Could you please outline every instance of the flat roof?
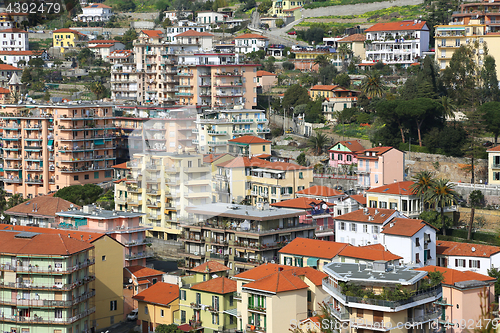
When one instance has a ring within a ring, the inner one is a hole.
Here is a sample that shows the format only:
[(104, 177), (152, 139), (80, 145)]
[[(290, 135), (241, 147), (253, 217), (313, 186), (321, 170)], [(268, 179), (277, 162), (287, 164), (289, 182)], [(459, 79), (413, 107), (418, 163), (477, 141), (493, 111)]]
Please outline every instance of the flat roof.
[(303, 215), (303, 210), (280, 208), (276, 208), (272, 207), (268, 209), (263, 209), (261, 210), (256, 207), (252, 206), (241, 205), (222, 203), (212, 203), (209, 204), (187, 207), (186, 210), (191, 213), (206, 215), (219, 216), (237, 218), (262, 221), (280, 219), (278, 218), (294, 217)]
[[(408, 267), (393, 266), (389, 265), (386, 271), (373, 270), (373, 265), (350, 263), (343, 263), (335, 262), (324, 266), (324, 272), (334, 277), (338, 280), (345, 281), (355, 281), (373, 284), (374, 283), (412, 285), (427, 275), (428, 272), (412, 270)], [(384, 265), (381, 261), (380, 265)], [(376, 264), (380, 262), (375, 261)]]
[(131, 218), (143, 216), (146, 214), (144, 213), (139, 213), (119, 211), (104, 210), (100, 210), (96, 208), (94, 208), (93, 212), (89, 213), (83, 212), (83, 210), (76, 210), (61, 212), (56, 213), (56, 215), (66, 217), (79, 217), (97, 219), (104, 219), (127, 218)]

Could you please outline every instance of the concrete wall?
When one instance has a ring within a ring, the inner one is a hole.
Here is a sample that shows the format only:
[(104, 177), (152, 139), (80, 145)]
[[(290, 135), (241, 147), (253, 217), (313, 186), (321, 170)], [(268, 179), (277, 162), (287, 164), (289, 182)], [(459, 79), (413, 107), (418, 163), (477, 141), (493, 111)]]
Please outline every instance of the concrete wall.
[(134, 22), (131, 22), (130, 24), (131, 28), (136, 29), (151, 29), (151, 30), (155, 28), (155, 23), (150, 21), (138, 21)]
[(148, 241), (152, 243), (151, 248), (156, 255), (160, 257), (167, 258), (173, 258), (176, 260), (180, 258), (178, 251), (183, 248), (183, 244), (179, 242), (173, 241), (168, 241), (160, 239), (154, 238), (148, 238)]

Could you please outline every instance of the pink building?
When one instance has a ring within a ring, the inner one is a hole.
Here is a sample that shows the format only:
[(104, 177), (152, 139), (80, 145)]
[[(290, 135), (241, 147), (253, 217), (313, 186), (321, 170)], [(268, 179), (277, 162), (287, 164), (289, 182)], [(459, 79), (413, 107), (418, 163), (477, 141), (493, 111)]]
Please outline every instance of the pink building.
[(336, 168), (342, 165), (349, 165), (358, 163), (357, 152), (365, 150), (365, 149), (358, 140), (351, 141), (340, 141), (336, 143), (328, 150), (330, 158), (329, 165), (332, 167)]
[(368, 149), (358, 152), (357, 156), (358, 160), (357, 172), (358, 176), (358, 185), (365, 188), (370, 188), (385, 185), (396, 182), (400, 182), (404, 180), (404, 152), (392, 147), (373, 147), (375, 148)]
[(467, 322), (466, 326), (474, 327), (481, 324), (479, 319), (481, 314), (481, 300), (479, 293), (484, 292), (487, 297), (487, 303), (488, 307), (492, 302), (495, 302), (494, 289), (495, 278), (470, 271), (460, 271), (448, 268), (433, 266), (425, 266), (416, 270), (431, 272), (438, 271), (444, 275), (444, 280), (442, 284), (442, 299), (434, 304), (441, 306), (443, 310), (439, 321), (442, 325), (447, 323), (446, 333), (457, 333), (469, 331), (466, 329), (462, 329), (459, 324), (458, 327), (452, 324)]
[(94, 206), (84, 206), (82, 210), (76, 209), (56, 213), (55, 223), (51, 226), (57, 228), (75, 228), (82, 231), (97, 232), (108, 234), (114, 239), (124, 245), (124, 267), (135, 266), (137, 265), (146, 266), (146, 258), (152, 257), (152, 252), (147, 250), (146, 235), (146, 230), (152, 229), (139, 224), (144, 214), (140, 213), (117, 211), (102, 210)]

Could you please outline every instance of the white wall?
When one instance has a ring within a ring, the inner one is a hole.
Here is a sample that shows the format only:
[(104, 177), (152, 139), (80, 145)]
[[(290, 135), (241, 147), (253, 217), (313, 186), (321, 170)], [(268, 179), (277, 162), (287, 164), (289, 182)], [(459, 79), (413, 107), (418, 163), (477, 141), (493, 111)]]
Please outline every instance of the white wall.
[[(425, 265), (436, 265), (436, 234), (435, 229), (426, 226), (411, 237), (406, 237), (395, 235), (383, 234), (382, 241), (381, 241), (387, 248), (392, 253), (403, 257), (404, 264), (408, 264), (412, 263), (416, 266), (421, 267)], [(426, 233), (430, 235), (430, 241), (427, 246), (430, 251), (430, 259), (424, 264), (424, 253), (425, 249), (424, 234)], [(419, 253), (420, 263), (416, 264), (416, 254)], [(416, 239), (419, 238), (419, 246), (416, 246)]]
[[(455, 256), (439, 256), (442, 257), (447, 257), (448, 261), (447, 267), (455, 269), (461, 271), (473, 271), (481, 274), (488, 275), (487, 270), (491, 268), (492, 262), (491, 258), (477, 257)], [(469, 260), (475, 260), (473, 261), (480, 260), (480, 268), (473, 268), (469, 267)], [(464, 259), (465, 261), (466, 267), (456, 266), (456, 259)], [(500, 267), (497, 262), (493, 267)], [(498, 263), (499, 258), (494, 258)], [(496, 257), (500, 256), (497, 253)]]

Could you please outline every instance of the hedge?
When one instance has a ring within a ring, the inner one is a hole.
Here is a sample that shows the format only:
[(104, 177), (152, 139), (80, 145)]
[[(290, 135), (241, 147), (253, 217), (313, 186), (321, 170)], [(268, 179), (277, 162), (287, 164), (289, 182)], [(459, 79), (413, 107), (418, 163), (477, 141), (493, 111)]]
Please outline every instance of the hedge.
[[(500, 245), (500, 239), (498, 235), (499, 234), (476, 231), (471, 233), (471, 242), (481, 242), (494, 245)], [(462, 239), (467, 242), (467, 236), (468, 232), (467, 229), (447, 229), (446, 235), (450, 237)]]

